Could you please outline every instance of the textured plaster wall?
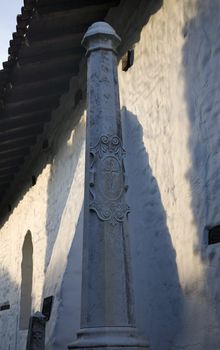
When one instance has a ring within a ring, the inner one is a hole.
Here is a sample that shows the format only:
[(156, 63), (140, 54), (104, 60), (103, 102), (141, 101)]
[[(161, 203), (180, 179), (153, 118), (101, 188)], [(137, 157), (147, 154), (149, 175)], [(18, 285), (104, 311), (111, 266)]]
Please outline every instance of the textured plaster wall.
[[(60, 327), (59, 318), (63, 318), (62, 309), (67, 299), (68, 311), (65, 317), (68, 327), (63, 327), (68, 329), (69, 341), (73, 339), (73, 330), (79, 328), (81, 272), (81, 248), (82, 226), (81, 228), (83, 197), (85, 122), (84, 103), (79, 103), (78, 107), (74, 109), (74, 89), (70, 87), (69, 93), (63, 98), (59, 107), (54, 116), (55, 120), (61, 119), (62, 127), (56, 122), (54, 134), (59, 136), (49, 141), (50, 147), (36, 171), (38, 175), (36, 185), (27, 189), (19, 199), (0, 231), (0, 303), (10, 302), (11, 309), (0, 312), (0, 350), (25, 350), (27, 331), (19, 330), (20, 295), (21, 275), (22, 249), (25, 236), (28, 230), (31, 232), (33, 244), (33, 268), (32, 305), (32, 311), (41, 310), (43, 298), (50, 295), (54, 296), (53, 310), (50, 321), (47, 325), (47, 347), (53, 349), (60, 348), (60, 338), (64, 337), (63, 344), (67, 343), (65, 336), (62, 331), (57, 334), (56, 329)], [(73, 317), (68, 321), (68, 314)], [(64, 117), (68, 116), (63, 124)]]
[(46, 167), (43, 172), (39, 177), (37, 186), (32, 188), (20, 201), (17, 207), (13, 209), (13, 213), (5, 224), (1, 229), (0, 240), (0, 284), (1, 288), (0, 295), (0, 302), (10, 301), (11, 310), (2, 311), (0, 317), (1, 340), (0, 345), (0, 350), (11, 349), (20, 349), (19, 345), (23, 340), (27, 331), (22, 331), (16, 332), (19, 328), (20, 287), (21, 281), (22, 248), (25, 236), (28, 230), (32, 232), (34, 272), (33, 273), (33, 290), (32, 299), (33, 309), (38, 309), (40, 306), (43, 283), (44, 271), (45, 249), (47, 237), (46, 232), (47, 189), (47, 182), (49, 174), (49, 167)]
[[(145, 2), (122, 1), (121, 9), (112, 11), (108, 19), (115, 27), (123, 39), (123, 50), (134, 47), (135, 56), (134, 65), (126, 72), (122, 72), (119, 63), (119, 77), (124, 139), (127, 155), (125, 165), (129, 181), (128, 202), (131, 208), (129, 218), (137, 324), (142, 333), (148, 338), (152, 350), (192, 349), (196, 350), (219, 349), (220, 297), (220, 280), (218, 272), (220, 257), (220, 245), (207, 246), (207, 228), (220, 223), (218, 204), (220, 200), (219, 153), (219, 77), (220, 47), (219, 30), (220, 4), (218, 0), (199, 1), (195, 0), (159, 0), (153, 2), (158, 6), (149, 20), (149, 7)], [(43, 164), (35, 186), (28, 188), (0, 230), (0, 302), (10, 301), (11, 310), (0, 312), (0, 350), (24, 350), (26, 332), (18, 330), (21, 273), (22, 247), (26, 231), (31, 230), (33, 243), (33, 311), (40, 310), (43, 296), (54, 295), (55, 299), (51, 318), (47, 325), (47, 350), (65, 349), (67, 343), (73, 340), (79, 326), (80, 302), (84, 160), (85, 114), (82, 101), (77, 108), (73, 108), (74, 89), (70, 88), (69, 93), (63, 97), (60, 107), (54, 113), (55, 120), (59, 116), (62, 122), (56, 126), (55, 135), (46, 159)], [(121, 20), (117, 20), (119, 12)]]
[[(135, 63), (128, 72), (120, 74), (121, 105), (125, 107), (123, 112), (124, 130), (124, 141), (128, 149), (128, 153), (126, 165), (130, 184), (128, 195), (131, 208), (130, 223), (135, 281), (137, 321), (140, 329), (147, 335), (153, 349), (218, 349), (220, 340), (219, 329), (219, 304), (220, 280), (218, 274), (218, 267), (220, 256), (220, 245), (207, 246), (207, 228), (220, 223), (218, 204), (220, 199), (219, 184), (219, 64), (220, 52), (219, 25), (220, 1), (177, 1), (167, 0), (143, 28), (139, 40), (133, 41), (135, 49)], [(140, 6), (139, 17), (144, 12), (144, 8)]]

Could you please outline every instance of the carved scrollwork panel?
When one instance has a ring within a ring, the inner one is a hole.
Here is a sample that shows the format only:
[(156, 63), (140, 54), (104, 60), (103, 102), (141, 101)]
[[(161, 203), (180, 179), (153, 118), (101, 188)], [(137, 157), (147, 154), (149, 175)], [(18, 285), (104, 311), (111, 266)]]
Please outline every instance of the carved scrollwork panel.
[(96, 146), (90, 149), (91, 160), (90, 163), (90, 191), (91, 197), (90, 206), (90, 210), (95, 211), (100, 220), (107, 221), (114, 225), (118, 222), (123, 222), (129, 212), (129, 208), (124, 201), (125, 183), (124, 179), (123, 160), (125, 153), (123, 148), (121, 139), (115, 135), (102, 135)]

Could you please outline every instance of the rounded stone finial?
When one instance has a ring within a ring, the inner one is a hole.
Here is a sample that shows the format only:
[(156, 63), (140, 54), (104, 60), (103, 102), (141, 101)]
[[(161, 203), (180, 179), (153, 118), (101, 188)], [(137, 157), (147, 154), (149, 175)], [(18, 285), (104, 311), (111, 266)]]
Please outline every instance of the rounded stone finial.
[(116, 49), (119, 45), (121, 41), (120, 37), (117, 35), (115, 31), (108, 23), (104, 22), (96, 22), (90, 26), (84, 36), (82, 41), (82, 45), (87, 49), (87, 54), (92, 51), (100, 49), (112, 50), (112, 51), (116, 52)]

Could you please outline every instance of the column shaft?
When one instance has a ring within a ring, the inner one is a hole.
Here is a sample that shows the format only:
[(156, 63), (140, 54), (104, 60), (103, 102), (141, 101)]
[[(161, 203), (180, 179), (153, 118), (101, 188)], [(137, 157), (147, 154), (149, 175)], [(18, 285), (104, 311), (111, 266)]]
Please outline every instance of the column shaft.
[(81, 326), (77, 341), (68, 348), (111, 347), (115, 349), (122, 347), (148, 347), (145, 341), (140, 338), (135, 327), (134, 314), (134, 301), (132, 289), (131, 266), (127, 220), (129, 208), (125, 200), (126, 185), (123, 160), (125, 156), (122, 139), (119, 94), (117, 72), (117, 63), (116, 48), (120, 42), (120, 39), (109, 25), (103, 22), (98, 22), (90, 27), (85, 35), (83, 43), (87, 49), (88, 60), (87, 101), (86, 165), (85, 178), (84, 225), (83, 252), (82, 299)]

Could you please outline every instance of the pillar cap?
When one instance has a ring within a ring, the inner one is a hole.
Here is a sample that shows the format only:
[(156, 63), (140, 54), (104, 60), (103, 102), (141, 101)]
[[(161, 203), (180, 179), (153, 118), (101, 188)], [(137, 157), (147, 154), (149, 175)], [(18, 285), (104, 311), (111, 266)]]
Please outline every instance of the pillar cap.
[(108, 23), (104, 22), (96, 22), (89, 27), (82, 40), (82, 44), (87, 50), (87, 54), (92, 51), (101, 49), (110, 50), (116, 52), (116, 49), (119, 45), (121, 41), (120, 37), (117, 35), (115, 31)]

